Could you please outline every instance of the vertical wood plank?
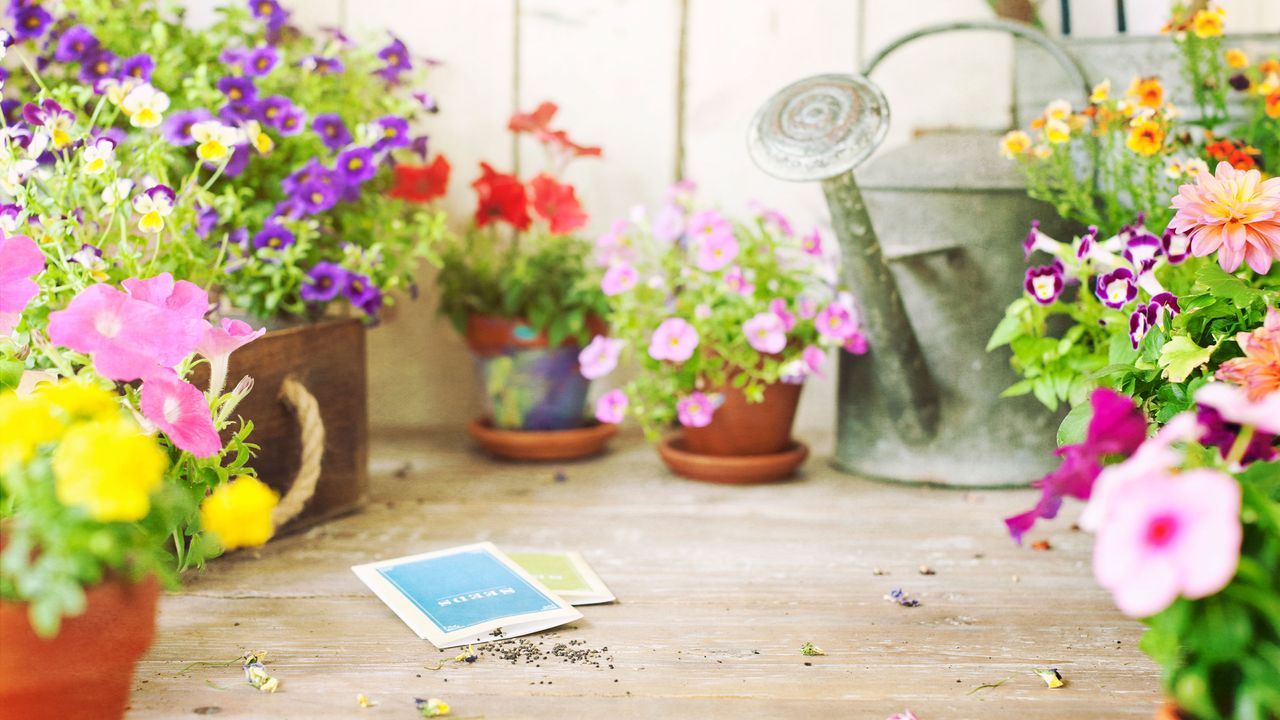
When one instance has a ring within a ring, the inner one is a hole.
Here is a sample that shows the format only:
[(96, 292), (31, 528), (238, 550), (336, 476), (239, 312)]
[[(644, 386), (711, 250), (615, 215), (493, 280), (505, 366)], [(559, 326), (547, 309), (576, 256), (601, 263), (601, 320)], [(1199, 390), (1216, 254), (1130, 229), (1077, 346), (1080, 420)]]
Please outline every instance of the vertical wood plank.
[[(565, 129), (580, 143), (603, 146), (604, 158), (584, 158), (573, 162), (567, 174), (591, 218), (586, 233), (600, 233), (616, 218), (625, 217), (632, 205), (654, 201), (670, 182), (676, 144), (676, 61), (678, 50), (679, 7), (677, 0), (577, 0), (571, 4), (556, 0), (522, 0), (521, 31), (522, 40), (520, 106), (525, 111), (548, 99), (561, 107), (552, 126)], [(521, 169), (526, 180), (546, 168), (543, 148), (527, 136), (521, 140)]]
[[(470, 186), (482, 159), (506, 167), (512, 158), (504, 124), (512, 105), (513, 23), (512, 0), (377, 0), (350, 4), (347, 29), (362, 42), (385, 43), (388, 28), (403, 40), (416, 58), (427, 56), (443, 62), (430, 73), (425, 87), (437, 97), (442, 111), (418, 128), (430, 135), (433, 152), (444, 152), (454, 169), (444, 206), (456, 230), (463, 227), (474, 211), (474, 193)], [(386, 323), (369, 334), (370, 423), (372, 427), (460, 425), (478, 411), (470, 355), (450, 324), (435, 315), (436, 301), (432, 269), (421, 273), (422, 298), (413, 303), (406, 298), (388, 315)]]

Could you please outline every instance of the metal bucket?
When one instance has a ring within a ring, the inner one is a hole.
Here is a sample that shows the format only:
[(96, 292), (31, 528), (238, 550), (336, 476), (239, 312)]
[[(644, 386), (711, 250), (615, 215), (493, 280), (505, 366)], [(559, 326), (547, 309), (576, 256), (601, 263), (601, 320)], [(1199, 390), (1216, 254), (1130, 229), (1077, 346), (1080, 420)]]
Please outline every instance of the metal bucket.
[[(868, 356), (841, 355), (835, 467), (860, 475), (890, 480), (960, 486), (1022, 486), (1051, 469), (1058, 417), (1030, 398), (1000, 399), (1000, 393), (1019, 379), (1010, 368), (1008, 350), (988, 354), (984, 347), (1008, 303), (1021, 293), (1025, 263), (1020, 241), (1033, 218), (1040, 218), (1051, 234), (1056, 216), (1051, 207), (1028, 198), (1019, 171), (997, 156), (998, 136), (988, 133), (947, 133), (917, 140), (853, 172), (883, 139), (888, 123), (888, 105), (879, 89), (864, 76), (824, 75), (799, 81), (777, 93), (757, 114), (748, 138), (754, 160), (767, 172), (787, 180), (821, 180), (841, 247), (845, 278), (856, 295), (871, 348)], [(1002, 21), (980, 21), (927, 28), (891, 44), (866, 67), (868, 74), (887, 53), (916, 38), (947, 30), (1001, 30), (1042, 43), (1069, 71), (1079, 92), (1088, 93), (1085, 77), (1053, 41), (1026, 26)]]

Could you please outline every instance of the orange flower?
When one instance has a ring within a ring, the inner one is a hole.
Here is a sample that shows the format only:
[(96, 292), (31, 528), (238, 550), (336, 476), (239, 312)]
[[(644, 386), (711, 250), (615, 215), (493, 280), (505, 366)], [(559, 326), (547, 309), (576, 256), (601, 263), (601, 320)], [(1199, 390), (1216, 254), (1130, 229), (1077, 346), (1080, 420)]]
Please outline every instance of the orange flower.
[(1226, 361), (1218, 370), (1216, 378), (1243, 386), (1250, 401), (1256, 402), (1266, 395), (1280, 391), (1280, 310), (1274, 307), (1269, 310), (1263, 326), (1251, 332), (1242, 332), (1237, 335), (1237, 341), (1246, 356)]
[(1259, 64), (1259, 69), (1262, 74), (1280, 73), (1280, 61), (1274, 58), (1270, 58)]
[(1162, 149), (1165, 133), (1163, 128), (1156, 122), (1148, 120), (1139, 123), (1132, 129), (1125, 145), (1134, 153), (1145, 156), (1156, 155)]
[(1273, 118), (1280, 118), (1280, 89), (1267, 96), (1265, 100), (1265, 111), (1268, 117)]
[(1162, 106), (1164, 97), (1164, 89), (1158, 78), (1153, 77), (1139, 77), (1134, 79), (1127, 92), (1129, 96), (1135, 99), (1138, 105), (1157, 109)]
[(1241, 49), (1231, 49), (1226, 51), (1225, 56), (1225, 60), (1228, 66), (1232, 68), (1239, 69), (1247, 67), (1249, 63), (1247, 56)]
[(1226, 13), (1221, 7), (1211, 10), (1199, 10), (1192, 19), (1191, 27), (1196, 37), (1204, 39), (1221, 36), (1223, 32), (1223, 21)]

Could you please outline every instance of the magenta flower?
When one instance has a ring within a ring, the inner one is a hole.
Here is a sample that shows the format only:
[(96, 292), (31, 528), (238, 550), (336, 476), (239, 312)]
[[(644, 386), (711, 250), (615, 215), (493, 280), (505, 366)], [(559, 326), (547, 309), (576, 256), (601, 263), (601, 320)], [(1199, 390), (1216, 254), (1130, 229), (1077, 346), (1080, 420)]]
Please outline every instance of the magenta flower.
[(635, 268), (627, 264), (618, 264), (610, 267), (605, 273), (602, 279), (601, 286), (602, 292), (607, 296), (615, 296), (628, 291), (635, 287), (638, 281), (638, 274)]
[(815, 227), (810, 232), (803, 236), (801, 242), (803, 250), (808, 254), (817, 257), (823, 256), (823, 246), (822, 237), (819, 229)]
[(6, 235), (0, 230), (0, 336), (9, 335), (17, 325), (21, 314), (30, 300), (38, 294), (39, 286), (32, 278), (44, 269), (45, 259), (37, 244), (28, 237), (20, 235)]
[(696, 391), (678, 400), (677, 405), (677, 414), (679, 421), (683, 426), (698, 428), (705, 427), (711, 423), (715, 408), (710, 398), (701, 392)]
[(1146, 617), (1164, 610), (1180, 595), (1193, 599), (1209, 596), (1224, 588), (1234, 575), (1238, 563), (1242, 533), (1240, 522), (1241, 490), (1236, 479), (1212, 469), (1190, 469), (1175, 476), (1157, 472), (1119, 487), (1110, 504), (1111, 510), (1098, 529), (1093, 562), (1095, 579), (1112, 593), (1119, 609), (1132, 617)]
[(670, 361), (680, 363), (689, 359), (699, 343), (699, 334), (694, 327), (681, 318), (668, 318), (662, 322), (652, 335), (648, 353), (653, 359)]
[(800, 318), (806, 320), (813, 319), (816, 315), (818, 311), (818, 305), (816, 301), (810, 298), (802, 297), (797, 300), (797, 313)]
[(796, 325), (797, 321), (796, 316), (789, 312), (787, 300), (780, 298), (775, 298), (769, 304), (769, 311), (776, 315), (782, 321), (783, 327), (785, 332), (790, 332)]
[(1102, 469), (1102, 460), (1108, 456), (1128, 456), (1134, 453), (1146, 440), (1147, 424), (1145, 416), (1132, 399), (1107, 388), (1098, 388), (1091, 397), (1093, 415), (1083, 443), (1063, 446), (1056, 452), (1063, 460), (1061, 466), (1033, 484), (1042, 491), (1041, 498), (1032, 510), (1004, 519), (1012, 538), (1018, 542), (1039, 518), (1050, 519), (1056, 517), (1064, 497), (1068, 496), (1083, 500), (1090, 498), (1094, 483)]
[(1056, 261), (1052, 264), (1044, 266), (1032, 266), (1027, 269), (1024, 281), (1024, 289), (1035, 301), (1043, 305), (1050, 305), (1059, 298), (1064, 288), (1064, 268), (1060, 261)]
[(144, 416), (169, 438), (175, 446), (197, 457), (212, 457), (221, 450), (221, 441), (215, 428), (209, 405), (204, 396), (197, 388), (181, 379), (170, 369), (154, 371), (146, 377), (141, 388), (139, 405)]
[(132, 381), (151, 375), (160, 367), (171, 368), (191, 354), (204, 332), (206, 323), (201, 319), (193, 320), (173, 310), (132, 297), (107, 285), (97, 284), (84, 289), (62, 310), (49, 313), (48, 335), (55, 344), (80, 352), (92, 354), (96, 371), (111, 380)]
[(771, 312), (766, 312), (755, 315), (744, 323), (743, 330), (750, 345), (759, 352), (766, 354), (775, 354), (781, 352), (785, 347), (787, 342), (785, 328), (781, 319), (775, 314)]
[(1127, 268), (1118, 268), (1099, 276), (1095, 290), (1097, 297), (1108, 307), (1115, 309), (1120, 309), (1137, 298), (1138, 290), (1133, 272)]
[(801, 358), (807, 367), (810, 374), (815, 374), (822, 376), (821, 370), (826, 361), (826, 352), (819, 347), (814, 345), (810, 345), (805, 347), (802, 353)]
[(596, 406), (596, 418), (599, 422), (609, 424), (618, 424), (623, 421), (629, 404), (629, 400), (625, 392), (620, 389), (613, 389), (606, 393), (598, 399)]
[(845, 351), (857, 355), (862, 355), (869, 351), (869, 344), (864, 334), (858, 331), (845, 340), (842, 346)]
[(837, 340), (841, 343), (857, 334), (859, 329), (857, 323), (849, 309), (844, 305), (838, 302), (831, 302), (817, 314), (814, 323), (821, 337)]
[(740, 266), (735, 265), (726, 272), (724, 279), (726, 284), (731, 290), (740, 295), (749, 296), (754, 293), (755, 285), (748, 280), (744, 272)]
[(698, 246), (698, 268), (706, 272), (715, 272), (721, 270), (735, 260), (740, 249), (737, 242), (731, 233), (716, 233), (709, 235), (704, 235)]
[(593, 339), (579, 354), (580, 372), (585, 378), (596, 379), (606, 376), (616, 368), (624, 341), (596, 335)]
[(1212, 382), (1198, 389), (1195, 395), (1196, 402), (1201, 405), (1210, 407), (1217, 411), (1226, 422), (1252, 426), (1258, 431), (1273, 434), (1280, 434), (1280, 392), (1273, 392), (1259, 398), (1255, 401), (1250, 399), (1246, 390), (1238, 386), (1220, 382)]

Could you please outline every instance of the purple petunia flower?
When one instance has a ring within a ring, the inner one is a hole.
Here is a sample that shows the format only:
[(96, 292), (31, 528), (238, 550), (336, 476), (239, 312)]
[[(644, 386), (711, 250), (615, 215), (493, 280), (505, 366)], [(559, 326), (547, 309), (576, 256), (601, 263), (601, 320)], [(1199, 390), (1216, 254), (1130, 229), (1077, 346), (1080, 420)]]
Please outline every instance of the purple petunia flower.
[(268, 75), (275, 67), (279, 59), (279, 55), (275, 48), (268, 46), (262, 46), (250, 51), (245, 59), (244, 70), (246, 74), (255, 77), (262, 77)]
[(303, 300), (309, 302), (326, 302), (334, 299), (348, 284), (348, 271), (340, 265), (326, 261), (320, 261), (309, 270), (303, 284), (300, 289), (300, 294)]
[(338, 197), (337, 190), (332, 183), (317, 179), (308, 181), (298, 187), (296, 199), (302, 209), (309, 214), (323, 212), (331, 208), (337, 203)]
[(409, 133), (409, 123), (405, 118), (389, 115), (375, 121), (374, 126), (379, 134), (372, 148), (377, 152), (382, 152), (390, 149), (406, 147), (410, 144)]
[(220, 79), (217, 83), (217, 87), (232, 103), (241, 102), (251, 103), (256, 99), (257, 91), (256, 87), (251, 79), (243, 77), (228, 76)]
[(107, 50), (100, 48), (86, 56), (81, 63), (79, 78), (84, 84), (97, 86), (98, 81), (113, 75), (117, 60), (117, 55)]
[(374, 315), (381, 306), (382, 302), (382, 294), (367, 276), (349, 272), (346, 283), (341, 292), (352, 304), (370, 315)]
[(422, 162), (426, 163), (429, 153), (429, 136), (422, 135), (414, 138), (410, 144), (412, 151), (419, 156)]
[(311, 127), (321, 138), (327, 147), (335, 150), (344, 147), (352, 142), (352, 137), (346, 126), (339, 115), (335, 113), (316, 114)]
[(1160, 239), (1146, 232), (1133, 233), (1127, 241), (1122, 255), (1135, 269), (1139, 275), (1149, 271), (1155, 266), (1157, 259), (1162, 253), (1162, 245)]
[(431, 113), (437, 113), (439, 109), (438, 103), (433, 95), (425, 91), (423, 92), (416, 92), (412, 95), (426, 112)]
[(248, 6), (254, 17), (270, 21), (273, 17), (286, 14), (277, 0), (248, 0)]
[(340, 152), (335, 162), (335, 171), (341, 180), (349, 186), (361, 184), (373, 178), (377, 171), (373, 150), (365, 147), (353, 147)]
[(146, 82), (150, 82), (155, 66), (154, 59), (149, 55), (144, 53), (132, 56), (123, 60), (121, 64), (120, 74), (122, 78), (130, 78)]
[(1033, 266), (1028, 268), (1025, 274), (1024, 287), (1027, 293), (1037, 302), (1043, 305), (1050, 305), (1060, 297), (1064, 288), (1064, 268), (1060, 261), (1056, 261), (1052, 264), (1044, 266)]
[(100, 42), (85, 25), (75, 25), (62, 33), (54, 51), (54, 59), (59, 62), (78, 62), (98, 49)]
[(345, 66), (341, 58), (328, 56), (316, 55), (312, 54), (304, 57), (298, 64), (305, 70), (318, 75), (331, 75), (340, 73), (345, 70)]
[(300, 168), (284, 178), (281, 182), (281, 186), (286, 194), (296, 194), (300, 186), (310, 182), (316, 181), (331, 185), (334, 183), (332, 172), (317, 159), (312, 158)]
[(303, 130), (307, 124), (307, 113), (301, 108), (294, 106), (287, 109), (279, 120), (278, 128), (283, 136), (292, 136), (297, 134)]
[[(1242, 425), (1227, 422), (1215, 408), (1199, 404), (1196, 417), (1199, 424), (1205, 430), (1199, 441), (1204, 445), (1217, 447), (1224, 459), (1229, 456), (1237, 441)], [(1256, 430), (1240, 461), (1241, 465), (1247, 465), (1257, 461), (1269, 461), (1276, 458), (1278, 452), (1274, 446), (1276, 435)]]
[(273, 95), (259, 101), (256, 108), (256, 117), (266, 125), (279, 129), (281, 120), (294, 106), (287, 96)]
[(246, 121), (254, 119), (258, 114), (258, 108), (257, 104), (251, 101), (230, 101), (219, 110), (218, 117), (225, 123), (233, 126), (237, 126)]
[(1095, 290), (1096, 295), (1108, 308), (1119, 309), (1136, 299), (1138, 291), (1134, 274), (1129, 268), (1118, 268), (1099, 276)]
[(23, 40), (41, 37), (54, 18), (38, 3), (24, 6), (18, 5), (13, 13), (13, 36), (18, 40)]
[[(244, 144), (236, 146), (230, 158), (223, 169), (223, 176), (230, 178), (234, 178), (242, 174), (247, 167), (251, 156), (249, 145)], [(216, 167), (215, 164), (209, 167)]]
[(393, 36), (391, 43), (378, 52), (378, 56), (386, 64), (376, 73), (390, 82), (396, 82), (402, 73), (412, 68), (408, 50), (401, 40)]
[(237, 68), (242, 67), (248, 55), (248, 51), (243, 48), (228, 48), (221, 51), (219, 55), (219, 60), (225, 64)]
[(197, 236), (202, 239), (206, 239), (216, 226), (219, 220), (219, 215), (216, 209), (211, 206), (197, 206), (196, 211), (195, 227), (194, 229)]
[(162, 137), (173, 146), (187, 146), (195, 142), (191, 135), (191, 129), (193, 125), (213, 119), (212, 115), (202, 107), (190, 110), (177, 112), (170, 115), (163, 122), (160, 129)]
[(253, 247), (257, 249), (269, 248), (275, 250), (280, 250), (295, 243), (296, 239), (293, 233), (283, 226), (273, 222), (268, 222), (261, 231), (254, 235), (252, 242)]
[(1165, 256), (1170, 264), (1175, 265), (1183, 263), (1190, 255), (1191, 240), (1189, 236), (1179, 233), (1171, 227), (1165, 230), (1161, 240), (1162, 246)]

